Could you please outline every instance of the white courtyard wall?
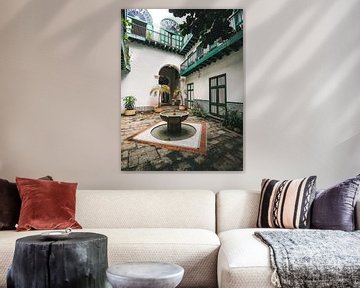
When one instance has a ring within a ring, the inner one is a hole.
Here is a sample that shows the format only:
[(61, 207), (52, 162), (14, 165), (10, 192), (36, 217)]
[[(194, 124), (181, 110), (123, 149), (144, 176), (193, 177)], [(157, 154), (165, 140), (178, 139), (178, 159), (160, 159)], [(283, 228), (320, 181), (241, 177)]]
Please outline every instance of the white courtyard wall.
[(186, 77), (186, 83), (194, 83), (194, 99), (205, 100), (209, 100), (209, 78), (226, 73), (227, 97), (227, 102), (237, 102), (244, 103), (244, 76), (243, 53), (243, 47), (240, 50), (222, 58), (223, 59), (218, 60), (210, 65), (203, 68), (191, 74)]
[(153, 106), (157, 104), (157, 98), (149, 95), (149, 93), (152, 87), (158, 84), (158, 80), (153, 76), (158, 75), (159, 71), (164, 65), (169, 64), (177, 65), (178, 69), (183, 60), (183, 56), (165, 51), (157, 48), (146, 46), (142, 44), (134, 42), (131, 42), (129, 47), (131, 59), (130, 62), (131, 66), (131, 70), (128, 74), (122, 71), (121, 78), (121, 93), (122, 97), (130, 95), (137, 97), (136, 107)]

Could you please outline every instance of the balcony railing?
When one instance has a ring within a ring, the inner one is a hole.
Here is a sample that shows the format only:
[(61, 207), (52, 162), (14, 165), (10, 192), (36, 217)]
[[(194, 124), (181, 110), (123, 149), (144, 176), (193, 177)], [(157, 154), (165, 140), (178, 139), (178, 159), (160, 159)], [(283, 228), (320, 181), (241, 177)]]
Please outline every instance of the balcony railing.
[(195, 51), (191, 53), (188, 57), (180, 66), (180, 71), (182, 71), (186, 69), (196, 62), (197, 61), (203, 56), (205, 55), (219, 45), (217, 43), (213, 43), (213, 44), (204, 49), (205, 48), (198, 47)]
[(174, 48), (180, 51), (183, 45), (183, 38), (181, 35), (177, 35), (163, 30), (159, 32), (152, 29), (150, 29), (145, 26), (140, 25), (133, 23), (127, 27), (128, 36), (138, 40), (153, 42), (155, 43), (159, 43), (167, 47)]
[[(162, 29), (160, 32), (150, 28), (147, 23), (137, 20), (130, 18), (132, 23), (126, 27), (127, 34), (132, 38), (146, 43), (153, 44), (162, 48), (170, 48), (174, 51), (183, 55), (188, 52), (198, 39), (194, 39), (193, 35), (189, 34), (184, 37), (180, 35), (175, 34)], [(201, 51), (197, 51), (189, 55), (188, 59), (181, 65), (184, 69), (193, 63), (197, 59), (218, 46), (222, 44), (219, 40)], [(242, 30), (243, 26), (243, 17), (242, 10), (235, 10), (234, 14), (229, 18), (231, 27), (233, 27), (235, 31)], [(195, 53), (195, 57), (193, 54)]]
[[(195, 48), (197, 49), (191, 53), (187, 58), (180, 66), (180, 70), (181, 72), (185, 70), (198, 61), (199, 61), (209, 53), (216, 48), (223, 45), (225, 46), (227, 42), (227, 41), (231, 41), (235, 39), (238, 39), (233, 36), (232, 37), (224, 41), (221, 39), (216, 40), (213, 44), (209, 45), (205, 48), (199, 47)], [(236, 34), (243, 29), (243, 17), (242, 10), (238, 10), (230, 17), (229, 22), (230, 20), (230, 25), (234, 30), (234, 35)]]

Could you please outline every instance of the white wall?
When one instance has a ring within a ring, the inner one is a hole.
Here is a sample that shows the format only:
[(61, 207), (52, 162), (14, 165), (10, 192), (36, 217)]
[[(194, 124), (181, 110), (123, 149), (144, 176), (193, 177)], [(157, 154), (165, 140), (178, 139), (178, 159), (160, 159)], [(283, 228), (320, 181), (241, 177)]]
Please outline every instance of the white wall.
[(176, 65), (179, 69), (181, 63), (184, 61), (184, 57), (180, 55), (155, 48), (146, 46), (132, 41), (129, 46), (131, 58), (130, 62), (131, 64), (131, 73), (122, 73), (121, 78), (121, 93), (123, 96), (132, 95), (137, 98), (136, 106), (153, 106), (157, 104), (157, 98), (149, 95), (149, 93), (152, 87), (158, 84), (158, 80), (153, 75), (159, 75), (159, 70), (164, 66), (168, 64)]
[(57, 179), (79, 182), (81, 188), (209, 188), (215, 190), (227, 188), (258, 188), (262, 177), (289, 178), (317, 174), (319, 186), (323, 187), (360, 172), (360, 0), (279, 0), (179, 1), (166, 3), (170, 7), (215, 8), (240, 7), (245, 9), (246, 24), (244, 54), (245, 70), (245, 165), (243, 173), (197, 172), (156, 172), (120, 172), (120, 61), (119, 28), (120, 8), (138, 7), (164, 7), (164, 1), (72, 0), (0, 1), (0, 177), (12, 179), (17, 175), (35, 177), (51, 174)]
[(200, 70), (193, 73), (186, 77), (186, 83), (194, 83), (194, 99), (209, 100), (209, 78), (226, 73), (227, 95), (227, 102), (239, 102), (243, 103), (245, 98), (244, 95), (245, 90), (244, 81), (243, 49), (242, 47), (239, 51), (231, 53), (230, 55), (226, 56), (210, 65), (205, 67)]

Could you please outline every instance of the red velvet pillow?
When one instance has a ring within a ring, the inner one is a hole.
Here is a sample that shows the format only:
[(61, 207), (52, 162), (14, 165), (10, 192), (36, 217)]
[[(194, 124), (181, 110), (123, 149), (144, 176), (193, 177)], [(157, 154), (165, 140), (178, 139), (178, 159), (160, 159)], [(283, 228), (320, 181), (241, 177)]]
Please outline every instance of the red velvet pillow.
[(50, 229), (82, 228), (79, 223), (75, 220), (75, 207), (76, 205), (75, 198), (77, 183), (70, 183), (22, 178), (17, 177), (16, 182), (22, 202), (17, 230), (20, 231), (35, 229), (35, 230)]
[[(0, 179), (0, 230), (16, 230), (15, 226), (18, 222), (20, 211), (21, 204), (21, 200), (19, 194), (16, 184), (8, 181), (4, 179)], [(51, 176), (46, 176), (38, 179), (53, 180)]]

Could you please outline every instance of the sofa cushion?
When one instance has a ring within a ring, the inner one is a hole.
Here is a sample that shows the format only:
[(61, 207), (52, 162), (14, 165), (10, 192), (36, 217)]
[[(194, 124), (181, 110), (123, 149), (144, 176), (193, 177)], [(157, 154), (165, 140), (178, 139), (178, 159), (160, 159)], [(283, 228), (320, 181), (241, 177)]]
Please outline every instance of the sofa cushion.
[(54, 229), (77, 228), (82, 228), (75, 220), (75, 196), (77, 184), (44, 180), (39, 180), (17, 177), (16, 181), (22, 203), (20, 213), (17, 229), (18, 231), (34, 229)]
[[(185, 270), (184, 278), (179, 287), (216, 287), (216, 268), (218, 251), (220, 244), (219, 239), (215, 233), (211, 231), (202, 229), (144, 228), (145, 229), (83, 229), (78, 231), (101, 233), (108, 237), (108, 255), (109, 265), (113, 265), (117, 263), (141, 261), (161, 261), (175, 263), (183, 267)], [(45, 231), (36, 231), (35, 230), (22, 232), (6, 231), (0, 231), (0, 262), (0, 287), (6, 287), (5, 282), (5, 278), (7, 270), (11, 263), (15, 246), (15, 242), (17, 238), (43, 233)]]
[(96, 229), (101, 233), (106, 234), (109, 238), (109, 265), (125, 262), (148, 261), (152, 261), (169, 262), (177, 264), (183, 267), (185, 271), (184, 277), (179, 287), (216, 287), (216, 268), (218, 251), (220, 244), (218, 237), (215, 233), (207, 230), (199, 229), (185, 229), (163, 228), (158, 229), (146, 228), (138, 228), (136, 229), (121, 229), (121, 233), (116, 229), (103, 231)]
[(76, 216), (78, 221), (85, 228), (192, 228), (207, 229), (215, 232), (215, 196), (214, 192), (207, 190), (78, 190), (76, 195), (77, 199)]
[(312, 228), (319, 229), (353, 231), (355, 228), (355, 208), (356, 198), (359, 190), (360, 182), (360, 174), (357, 177), (348, 179), (325, 190), (319, 190), (316, 194), (312, 207), (312, 211), (311, 224)]
[(222, 190), (216, 194), (217, 220), (217, 233), (219, 233), (228, 230), (243, 228), (255, 228), (256, 226), (257, 216), (258, 212), (260, 195), (259, 191), (237, 190)]
[(261, 196), (260, 200), (257, 227), (272, 228), (308, 228), (310, 225), (310, 207), (315, 193), (316, 175), (304, 178), (291, 180), (285, 180), (281, 181), (269, 179), (263, 179), (261, 186)]
[(250, 288), (254, 287), (271, 288), (275, 287), (271, 283), (272, 270), (270, 266), (270, 257), (269, 248), (264, 243), (254, 236), (254, 232), (265, 230), (264, 228), (254, 228), (250, 229), (239, 229), (224, 231), (219, 234), (221, 245), (218, 258), (218, 282), (219, 288), (235, 288), (246, 287)]

